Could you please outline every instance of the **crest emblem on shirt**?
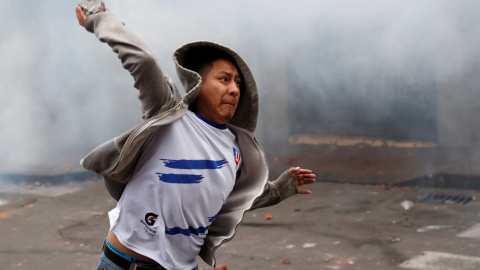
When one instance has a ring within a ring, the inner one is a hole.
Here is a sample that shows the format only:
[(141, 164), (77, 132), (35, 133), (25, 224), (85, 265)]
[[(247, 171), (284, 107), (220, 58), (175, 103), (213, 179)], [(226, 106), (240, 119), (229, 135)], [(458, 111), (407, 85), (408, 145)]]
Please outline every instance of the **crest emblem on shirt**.
[(233, 148), (234, 160), (237, 168), (238, 166), (238, 165), (241, 159), (241, 157), (240, 153), (237, 149)]

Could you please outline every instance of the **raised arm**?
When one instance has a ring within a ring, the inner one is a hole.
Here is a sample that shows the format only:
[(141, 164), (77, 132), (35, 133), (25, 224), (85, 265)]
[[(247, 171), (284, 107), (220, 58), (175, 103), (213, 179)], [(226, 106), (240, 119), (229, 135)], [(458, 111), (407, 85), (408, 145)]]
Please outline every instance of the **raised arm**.
[(128, 70), (133, 77), (135, 82), (133, 86), (139, 90), (138, 98), (140, 99), (144, 119), (150, 118), (158, 112), (167, 110), (173, 107), (181, 98), (172, 81), (165, 77), (158, 63), (156, 58), (142, 39), (132, 32), (112, 14), (108, 10), (87, 16), (78, 5), (76, 11), (78, 22), (90, 32), (95, 33), (99, 40), (108, 44), (119, 57), (124, 68)]

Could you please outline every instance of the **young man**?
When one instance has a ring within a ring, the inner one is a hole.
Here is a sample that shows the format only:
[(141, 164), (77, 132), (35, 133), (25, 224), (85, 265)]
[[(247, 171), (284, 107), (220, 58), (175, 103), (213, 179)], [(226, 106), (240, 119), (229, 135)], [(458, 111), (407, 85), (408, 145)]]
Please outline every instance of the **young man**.
[(109, 213), (110, 227), (98, 269), (197, 269), (196, 255), (200, 255), (204, 261), (211, 265), (215, 265), (214, 251), (225, 242), (231, 240), (246, 211), (275, 204), (295, 194), (310, 194), (308, 190), (298, 189), (301, 185), (313, 183), (316, 177), (310, 170), (291, 168), (283, 173), (276, 181), (270, 182), (266, 158), (264, 153), (254, 136), (258, 110), (257, 90), (252, 74), (243, 60), (233, 51), (223, 46), (209, 42), (195, 42), (184, 45), (175, 52), (174, 57), (178, 75), (186, 91), (183, 99), (171, 80), (164, 75), (156, 59), (143, 41), (131, 32), (107, 10), (87, 17), (78, 6), (76, 12), (79, 23), (111, 47), (134, 78), (142, 106), (144, 122), (138, 126), (96, 148), (80, 162), (85, 168), (103, 175), (107, 189), (118, 202), (117, 207)]

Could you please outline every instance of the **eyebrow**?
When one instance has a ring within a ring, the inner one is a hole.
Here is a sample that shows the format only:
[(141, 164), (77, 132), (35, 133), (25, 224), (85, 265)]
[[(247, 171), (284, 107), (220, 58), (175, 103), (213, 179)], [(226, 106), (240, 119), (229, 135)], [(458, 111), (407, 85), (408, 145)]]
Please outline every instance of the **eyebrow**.
[[(217, 73), (218, 75), (223, 74), (230, 76), (232, 76), (232, 73), (225, 71), (221, 71)], [(238, 75), (235, 75), (235, 79), (240, 78), (241, 80), (241, 76), (240, 74), (236, 74)]]

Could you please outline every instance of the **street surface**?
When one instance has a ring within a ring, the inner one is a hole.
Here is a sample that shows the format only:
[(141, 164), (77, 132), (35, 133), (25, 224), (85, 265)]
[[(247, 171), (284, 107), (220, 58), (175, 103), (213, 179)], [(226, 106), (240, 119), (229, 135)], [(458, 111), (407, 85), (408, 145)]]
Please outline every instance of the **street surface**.
[[(453, 194), (463, 198), (476, 198), (476, 191), (467, 190), (420, 189), (408, 187), (391, 187), (386, 185), (346, 184), (320, 181), (310, 186), (312, 195), (297, 195), (273, 207), (248, 212), (235, 238), (217, 250), (217, 265), (225, 265), (229, 269), (343, 269), (364, 269), (373, 270), (406, 269), (439, 270), (480, 269), (480, 209), (478, 200), (473, 200), (464, 205), (453, 200), (440, 203), (420, 201), (429, 194)], [(0, 269), (96, 269), (102, 243), (108, 229), (107, 212), (115, 206), (115, 201), (108, 196), (101, 179), (90, 180), (54, 186), (24, 185), (0, 184)], [(200, 260), (199, 268), (210, 269)], [(272, 219), (265, 219), (268, 214)]]

